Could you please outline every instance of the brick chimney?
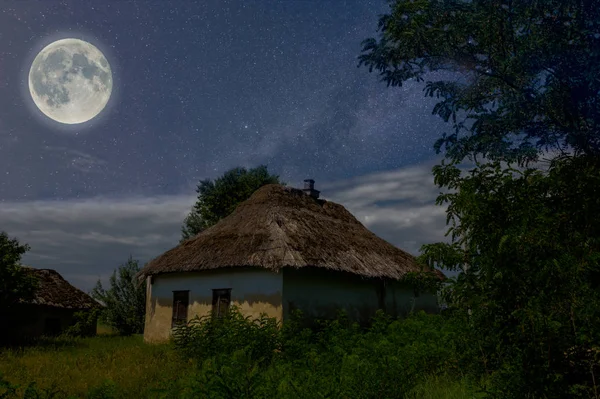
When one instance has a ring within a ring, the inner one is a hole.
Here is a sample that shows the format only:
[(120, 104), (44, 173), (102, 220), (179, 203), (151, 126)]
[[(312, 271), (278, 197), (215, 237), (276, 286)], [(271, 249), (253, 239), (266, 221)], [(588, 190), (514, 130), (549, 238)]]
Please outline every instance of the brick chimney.
[(315, 181), (312, 179), (305, 179), (304, 182), (304, 188), (302, 191), (306, 194), (316, 199), (319, 198), (319, 194), (321, 192), (314, 189), (314, 185)]

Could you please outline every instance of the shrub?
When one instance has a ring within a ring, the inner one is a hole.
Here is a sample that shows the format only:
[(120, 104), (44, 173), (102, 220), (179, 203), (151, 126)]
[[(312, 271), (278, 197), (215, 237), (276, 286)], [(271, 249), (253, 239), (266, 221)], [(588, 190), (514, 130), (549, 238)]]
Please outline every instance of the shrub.
[(299, 398), (316, 396), (366, 398), (376, 397), (403, 398), (421, 381), (430, 374), (458, 375), (458, 359), (455, 342), (455, 325), (440, 315), (431, 315), (420, 312), (401, 320), (395, 320), (380, 312), (374, 319), (370, 327), (363, 330), (341, 313), (337, 319), (317, 322), (314, 329), (303, 328), (298, 316), (280, 326), (274, 319), (263, 316), (257, 319), (245, 318), (234, 308), (223, 319), (198, 318), (176, 329), (174, 336), (175, 347), (186, 359), (194, 359), (198, 365), (196, 380), (190, 387), (194, 395), (211, 398), (246, 397), (284, 397)]
[(93, 298), (105, 305), (101, 313), (101, 320), (116, 331), (121, 335), (129, 335), (143, 332), (145, 319), (146, 293), (146, 286), (145, 282), (139, 285), (134, 276), (141, 270), (138, 261), (130, 257), (127, 262), (118, 267), (113, 273), (109, 280), (109, 288), (105, 289), (100, 280), (97, 283), (90, 294)]
[(74, 315), (75, 323), (71, 326), (66, 329), (63, 334), (70, 337), (87, 337), (92, 336), (96, 334), (97, 324), (98, 318), (101, 311), (100, 309), (93, 309), (89, 311), (76, 312)]
[(275, 351), (280, 349), (281, 343), (280, 324), (273, 318), (269, 318), (263, 315), (253, 320), (249, 317), (244, 317), (234, 305), (223, 318), (213, 318), (209, 316), (197, 317), (186, 324), (176, 328), (173, 337), (175, 346), (181, 353), (190, 358), (203, 359), (218, 355), (230, 355), (241, 349), (254, 361), (270, 361)]

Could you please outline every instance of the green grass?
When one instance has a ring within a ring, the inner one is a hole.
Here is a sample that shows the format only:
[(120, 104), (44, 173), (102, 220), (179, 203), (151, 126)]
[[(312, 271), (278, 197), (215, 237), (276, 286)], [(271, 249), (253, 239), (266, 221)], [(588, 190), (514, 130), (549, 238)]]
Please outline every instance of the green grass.
[[(0, 350), (0, 399), (31, 399), (70, 398), (105, 399), (128, 398), (274, 398), (307, 399), (325, 397), (344, 399), (378, 397), (416, 399), (446, 398), (451, 399), (482, 398), (457, 366), (457, 353), (451, 344), (452, 334), (451, 326), (438, 316), (417, 314), (402, 320), (375, 319), (373, 327), (366, 332), (355, 326), (345, 326), (345, 319), (329, 322), (314, 331), (290, 325), (282, 329), (271, 319), (249, 320), (232, 310), (225, 319), (198, 321), (178, 330), (175, 335), (175, 344), (150, 345), (143, 342), (142, 336), (120, 337), (104, 326), (98, 326), (99, 336), (74, 339), (63, 338), (40, 340), (36, 346)], [(27, 396), (26, 389), (34, 381), (37, 394)], [(8, 389), (18, 386), (14, 395), (3, 395)], [(52, 397), (48, 392), (58, 393)]]
[[(144, 343), (141, 336), (121, 337), (112, 335), (72, 340), (54, 340), (45, 345), (17, 350), (5, 350), (0, 353), (0, 372), (8, 382), (21, 386), (16, 397), (21, 398), (27, 385), (34, 381), (40, 390), (58, 392), (57, 398), (75, 397), (79, 398), (94, 397), (93, 393), (101, 391), (113, 394), (105, 397), (128, 398), (151, 398), (166, 397), (157, 390), (166, 388), (175, 397), (179, 396), (174, 393), (183, 390), (193, 377), (193, 364), (181, 362), (170, 345), (149, 345)], [(447, 376), (430, 376), (414, 388), (407, 397), (411, 399), (464, 399), (478, 398), (466, 379), (458, 379)]]
[(97, 330), (96, 330), (98, 335), (116, 335), (117, 333), (113, 328), (100, 322), (98, 322), (97, 326)]
[(158, 397), (153, 392), (156, 388), (171, 387), (190, 369), (189, 365), (179, 362), (174, 351), (167, 345), (146, 345), (140, 335), (128, 337), (106, 336), (72, 340), (56, 340), (48, 345), (15, 350), (3, 350), (0, 354), (0, 372), (5, 380), (13, 384), (21, 385), (19, 391), (21, 396), (26, 385), (35, 380), (38, 388), (45, 390), (60, 389), (60, 394), (56, 397), (86, 397), (89, 391), (104, 385), (116, 385), (116, 397), (131, 398), (143, 398)]

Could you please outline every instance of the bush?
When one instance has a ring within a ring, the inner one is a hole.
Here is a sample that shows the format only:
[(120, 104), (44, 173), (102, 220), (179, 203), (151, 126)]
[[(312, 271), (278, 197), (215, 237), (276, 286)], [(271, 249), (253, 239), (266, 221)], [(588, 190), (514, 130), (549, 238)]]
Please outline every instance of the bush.
[(87, 337), (92, 336), (96, 334), (97, 324), (98, 318), (100, 314), (101, 310), (99, 309), (93, 309), (89, 311), (76, 312), (74, 315), (75, 323), (71, 326), (66, 329), (63, 334), (70, 337)]
[(211, 398), (246, 397), (282, 397), (298, 398), (315, 396), (365, 398), (378, 397), (403, 398), (426, 377), (433, 374), (458, 375), (458, 357), (456, 351), (454, 325), (442, 316), (418, 313), (401, 320), (395, 320), (379, 312), (368, 329), (362, 329), (342, 314), (335, 320), (319, 322), (316, 329), (301, 328), (302, 324), (294, 319), (280, 327), (276, 320), (262, 316), (255, 320), (242, 316), (235, 307), (223, 319), (199, 318), (176, 329), (173, 340), (176, 348), (187, 360), (192, 359), (197, 363), (196, 381), (190, 385), (193, 395)]
[(274, 319), (263, 316), (254, 320), (249, 317), (244, 317), (234, 305), (230, 310), (224, 317), (217, 319), (207, 316), (193, 319), (185, 325), (177, 327), (174, 332), (174, 344), (187, 358), (204, 359), (218, 355), (232, 355), (235, 351), (243, 350), (253, 361), (266, 362), (270, 361), (274, 353), (281, 348), (280, 324)]
[(143, 332), (145, 317), (146, 295), (146, 283), (139, 284), (135, 277), (140, 270), (139, 262), (129, 257), (126, 263), (123, 264), (114, 271), (109, 280), (109, 288), (105, 289), (100, 280), (92, 290), (90, 294), (93, 298), (105, 305), (101, 313), (101, 318), (102, 322), (116, 331), (121, 335), (125, 335), (138, 334)]

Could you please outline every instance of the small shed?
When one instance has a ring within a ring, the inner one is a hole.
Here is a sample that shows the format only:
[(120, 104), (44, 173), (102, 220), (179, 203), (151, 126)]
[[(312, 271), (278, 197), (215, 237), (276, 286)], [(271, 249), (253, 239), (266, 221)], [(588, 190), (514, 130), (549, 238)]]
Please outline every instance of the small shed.
[[(372, 233), (341, 205), (320, 198), (312, 180), (307, 180), (303, 190), (273, 184), (263, 186), (246, 201), (240, 204), (233, 213), (216, 224), (149, 262), (137, 276), (147, 281), (147, 306), (144, 337), (146, 341), (155, 342), (169, 339), (173, 327), (194, 317), (212, 314), (220, 315), (234, 303), (246, 316), (257, 317), (262, 313), (280, 320), (286, 320), (294, 309), (299, 309), (308, 317), (323, 318), (335, 316), (340, 309), (345, 309), (350, 317), (360, 322), (368, 321), (379, 308), (393, 315), (402, 315), (414, 308), (434, 312), (438, 309), (436, 292), (415, 295), (415, 290), (402, 279), (408, 273), (422, 270), (413, 256)], [(429, 270), (442, 280), (441, 272)]]
[[(7, 321), (1, 326), (3, 336), (10, 338), (35, 338), (41, 336), (58, 336), (67, 328), (76, 323), (75, 312), (86, 312), (101, 308), (101, 305), (87, 294), (69, 283), (57, 271), (50, 269), (39, 269), (23, 266), (38, 279), (39, 285), (32, 300), (26, 302), (22, 301), (12, 306), (10, 312), (6, 317)], [(94, 323), (93, 330), (88, 331), (87, 335), (95, 335), (96, 327)]]

